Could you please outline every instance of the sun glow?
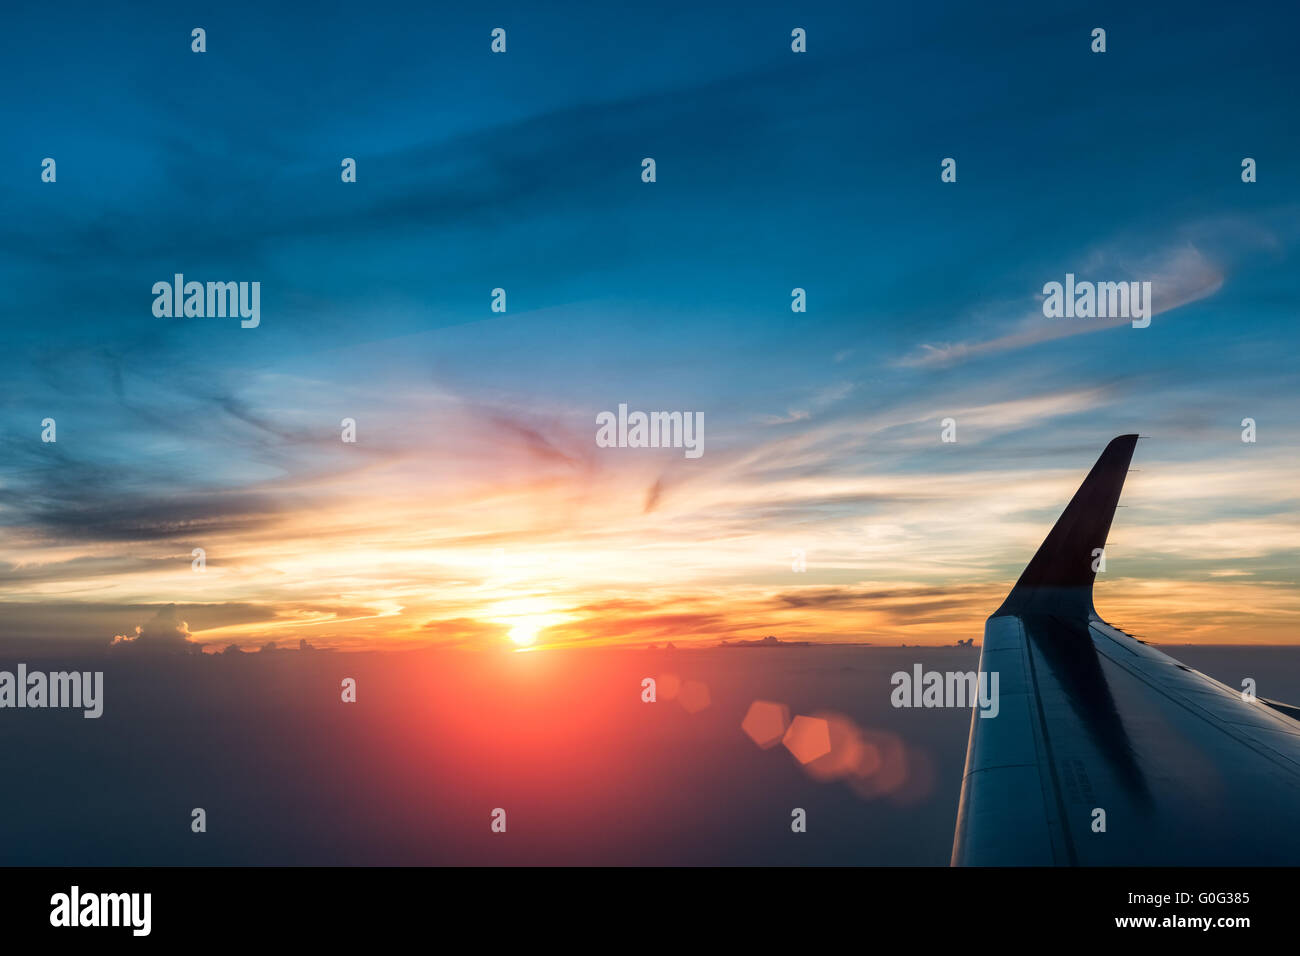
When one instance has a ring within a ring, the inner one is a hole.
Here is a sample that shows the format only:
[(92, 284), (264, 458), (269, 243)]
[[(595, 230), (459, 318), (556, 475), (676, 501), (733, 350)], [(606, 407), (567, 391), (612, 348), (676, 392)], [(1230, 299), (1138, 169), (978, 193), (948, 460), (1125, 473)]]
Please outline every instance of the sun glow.
[(511, 640), (521, 647), (526, 647), (531, 645), (536, 641), (538, 634), (544, 625), (535, 619), (525, 619), (513, 626), (508, 634)]
[(558, 610), (553, 601), (544, 597), (533, 596), (504, 601), (497, 604), (496, 609), (499, 615), (495, 621), (506, 628), (506, 634), (513, 643), (521, 648), (534, 646), (543, 630), (568, 621), (570, 616)]

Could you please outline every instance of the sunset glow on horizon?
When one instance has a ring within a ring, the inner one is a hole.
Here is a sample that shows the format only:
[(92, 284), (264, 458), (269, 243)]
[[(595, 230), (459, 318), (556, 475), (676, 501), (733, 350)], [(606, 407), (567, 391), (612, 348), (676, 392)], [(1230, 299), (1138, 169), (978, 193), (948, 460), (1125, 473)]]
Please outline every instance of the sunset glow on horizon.
[[(1071, 449), (1069, 467), (845, 475), (754, 481), (752, 476), (789, 454), (790, 439), (719, 451), (692, 472), (649, 455), (618, 464), (596, 461), (582, 434), (548, 436), (554, 454), (535, 456), (505, 440), (487, 470), (513, 480), (446, 482), (403, 484), (422, 457), (410, 452), (280, 492), (303, 505), (267, 517), (264, 528), (223, 530), (125, 551), (117, 541), (41, 548), (40, 560), (9, 539), (0, 558), (27, 574), (22, 589), (8, 587), (11, 614), (55, 608), (43, 628), (51, 639), (87, 632), (92, 620), (109, 621), (103, 640), (151, 626), (153, 606), (178, 605), (157, 636), (197, 641), (216, 651), (231, 642), (254, 648), (270, 641), (349, 649), (448, 644), (459, 646), (707, 643), (774, 635), (783, 640), (940, 644), (976, 637), (1091, 463), (1091, 452)], [(1163, 465), (1142, 444), (1112, 532), (1107, 571), (1097, 581), (1097, 607), (1113, 622), (1154, 642), (1288, 642), (1298, 609), (1294, 593), (1259, 579), (1260, 560), (1289, 545), (1294, 528), (1265, 515), (1183, 521), (1216, 498), (1229, 500), (1241, 481), (1237, 464)], [(1286, 508), (1291, 492), (1286, 456), (1256, 455), (1251, 465), (1252, 500)], [(916, 461), (968, 452), (867, 434), (858, 423), (845, 421), (839, 440), (878, 443)], [(354, 509), (350, 488), (368, 488), (378, 506)], [(201, 541), (208, 557), (202, 573), (191, 569), (190, 549)], [(857, 503), (883, 500), (890, 508), (872, 519)], [(793, 550), (804, 550), (807, 571), (793, 571)], [(969, 454), (989, 454), (972, 436)]]

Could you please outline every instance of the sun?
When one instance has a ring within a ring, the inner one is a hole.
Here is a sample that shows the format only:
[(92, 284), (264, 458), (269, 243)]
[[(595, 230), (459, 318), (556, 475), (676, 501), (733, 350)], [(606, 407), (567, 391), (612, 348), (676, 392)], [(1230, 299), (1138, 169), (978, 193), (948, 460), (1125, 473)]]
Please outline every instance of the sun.
[(488, 620), (503, 627), (509, 639), (520, 649), (532, 647), (538, 640), (541, 632), (566, 622), (571, 616), (556, 608), (554, 602), (542, 596), (534, 595), (500, 602), (495, 606), (496, 616)]
[(546, 625), (536, 619), (524, 619), (512, 627), (508, 633), (510, 639), (520, 646), (524, 647), (532, 645), (536, 641), (539, 631)]

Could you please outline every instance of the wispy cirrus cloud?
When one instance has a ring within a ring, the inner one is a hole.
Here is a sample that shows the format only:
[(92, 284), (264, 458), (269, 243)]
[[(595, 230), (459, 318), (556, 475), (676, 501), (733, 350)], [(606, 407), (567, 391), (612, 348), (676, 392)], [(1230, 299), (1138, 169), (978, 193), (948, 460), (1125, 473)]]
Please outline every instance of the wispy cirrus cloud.
[[(1078, 271), (1078, 280), (1105, 281), (1150, 281), (1152, 292), (1151, 316), (1156, 316), (1205, 298), (1219, 291), (1225, 279), (1223, 271), (1192, 245), (1179, 245), (1156, 255), (1133, 259), (1108, 252), (1091, 254)], [(1014, 351), (1051, 341), (1131, 325), (1131, 318), (1052, 319), (1044, 316), (1040, 305), (1012, 324), (1012, 331), (987, 339), (923, 345), (896, 361), (903, 367), (943, 367), (986, 356)], [(1061, 281), (1062, 275), (1051, 275), (1043, 281)], [(1041, 304), (1043, 296), (1039, 292), (1037, 298)]]

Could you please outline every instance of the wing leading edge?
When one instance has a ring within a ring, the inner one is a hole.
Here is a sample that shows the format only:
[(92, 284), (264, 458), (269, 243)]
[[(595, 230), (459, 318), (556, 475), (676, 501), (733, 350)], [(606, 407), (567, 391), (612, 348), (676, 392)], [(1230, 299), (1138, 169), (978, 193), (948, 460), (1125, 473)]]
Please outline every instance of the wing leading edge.
[(1125, 434), (1109, 443), (1005, 600), (986, 623), (979, 670), (999, 673), (999, 708), (995, 718), (973, 714), (952, 856), (953, 865), (1259, 865), (1300, 863), (1300, 723), (1262, 701), (1244, 701), (1241, 693), (1189, 668), (1099, 619), (1092, 602), (1095, 562), (1106, 539), (1138, 436)]

